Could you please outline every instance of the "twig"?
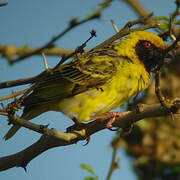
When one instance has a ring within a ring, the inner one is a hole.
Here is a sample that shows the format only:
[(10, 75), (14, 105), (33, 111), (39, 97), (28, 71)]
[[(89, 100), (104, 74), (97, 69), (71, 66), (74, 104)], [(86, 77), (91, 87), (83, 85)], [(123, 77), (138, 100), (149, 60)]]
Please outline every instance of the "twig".
[(158, 99), (161, 105), (166, 108), (171, 108), (166, 106), (168, 106), (166, 100), (161, 91), (160, 86), (160, 71), (156, 71), (158, 72), (155, 72), (155, 92)]
[(0, 3), (0, 7), (8, 5), (8, 2), (4, 2), (6, 3)]
[(112, 147), (113, 145), (113, 152), (111, 162), (110, 168), (108, 172), (108, 174), (106, 178), (106, 180), (110, 180), (112, 175), (114, 171), (114, 170), (118, 168), (118, 163), (116, 161), (116, 157), (119, 145), (118, 146), (118, 141), (114, 140), (116, 141), (111, 143), (113, 143)]
[(8, 113), (6, 111), (2, 110), (0, 110), (0, 115), (7, 116), (8, 116)]
[(40, 73), (39, 75), (29, 78), (15, 80), (2, 82), (0, 84), (0, 89), (5, 88), (9, 88), (10, 87), (23, 85), (31, 83), (34, 83), (41, 75)]
[[(41, 54), (42, 52), (42, 51), (46, 53), (46, 55), (54, 55), (63, 56), (68, 55), (73, 52), (68, 50), (60, 48), (54, 48), (53, 46), (55, 42), (75, 27), (85, 23), (91, 20), (100, 18), (101, 16), (102, 11), (106, 8), (111, 4), (112, 0), (103, 0), (105, 1), (99, 4), (100, 7), (98, 8), (91, 14), (86, 15), (86, 16), (87, 17), (80, 21), (78, 21), (78, 18), (74, 18), (69, 21), (69, 26), (62, 32), (56, 36), (52, 38), (49, 42), (42, 46), (38, 48), (25, 48), (18, 49), (16, 48), (17, 51), (14, 52), (17, 52), (13, 55), (18, 55), (18, 58), (17, 58), (13, 60), (10, 58), (13, 56), (8, 57), (8, 54), (6, 54), (6, 50), (4, 53), (3, 52), (2, 46), (0, 46), (0, 50), (3, 54), (3, 55), (8, 58), (10, 64), (12, 64), (20, 61), (26, 58), (37, 54)], [(3, 46), (6, 47), (8, 46)]]
[(170, 51), (174, 49), (174, 48), (180, 40), (180, 32), (178, 36), (176, 39), (170, 46), (166, 48), (166, 54)]
[[(60, 146), (64, 146), (72, 144), (77, 142), (81, 140), (84, 140), (89, 136), (101, 130), (106, 128), (106, 124), (108, 120), (109, 119), (99, 119), (94, 121), (78, 127), (77, 129), (67, 133), (60, 132), (53, 128), (54, 129), (48, 129), (46, 126), (36, 125), (27, 121), (18, 118), (13, 120), (19, 123), (19, 124), (32, 129), (32, 130), (45, 134), (36, 142), (34, 144), (18, 153), (0, 158), (0, 171), (1, 171), (14, 167), (21, 167), (25, 168), (26, 166), (31, 160), (39, 155), (48, 149)], [(153, 105), (142, 105), (140, 111), (133, 111), (130, 113), (126, 115), (117, 118), (115, 122), (113, 124), (114, 127), (119, 127), (123, 128), (127, 127), (133, 123), (142, 119), (150, 117), (157, 117), (164, 116), (168, 115), (167, 111), (159, 104), (155, 104)], [(1, 115), (1, 110), (0, 113)]]
[[(16, 55), (17, 56), (22, 56), (22, 54), (32, 54), (32, 53), (36, 52), (38, 53), (35, 55), (39, 55), (43, 54), (41, 52), (37, 52), (39, 49), (38, 47), (30, 47), (22, 46), (20, 47), (12, 45), (0, 45), (0, 53), (10, 61), (11, 61), (11, 58)], [(49, 49), (44, 49), (43, 51), (46, 55), (57, 56), (66, 56), (72, 53), (75, 50), (69, 49), (58, 47), (53, 47)], [(12, 55), (12, 49), (14, 53)]]
[(149, 23), (145, 25), (135, 28), (130, 29), (129, 27), (138, 23), (141, 23), (142, 22), (151, 16), (152, 14), (147, 15), (149, 16), (144, 17), (141, 19), (136, 20), (134, 21), (130, 21), (126, 24), (124, 28), (119, 31), (119, 32), (108, 39), (106, 40), (102, 43), (95, 47), (91, 50), (89, 51), (94, 51), (102, 48), (109, 45), (110, 44), (118, 39), (121, 39), (119, 38), (123, 37), (133, 31), (141, 31), (152, 28), (158, 28), (159, 26), (159, 24), (155, 22)]
[[(30, 78), (21, 79), (9, 81), (1, 82), (0, 85), (0, 89), (13, 87), (14, 86), (18, 86), (27, 84), (34, 83), (41, 78), (49, 74), (49, 72), (45, 71), (44, 71), (39, 74)], [(49, 68), (48, 70), (50, 71), (53, 70)]]
[(138, 24), (143, 23), (141, 24), (145, 24), (145, 22), (153, 16), (153, 13), (151, 13), (147, 14), (147, 15), (142, 17), (139, 19), (132, 21), (130, 21), (127, 23), (126, 24), (124, 27), (125, 28), (130, 28), (135, 25)]
[[(106, 4), (106, 0), (104, 3), (104, 6), (102, 2), (102, 6), (90, 15), (84, 19), (80, 21), (77, 21), (77, 18), (72, 19), (69, 24), (69, 25), (66, 29), (56, 36), (54, 37), (47, 43), (33, 52), (28, 54), (25, 54), (21, 56), (16, 59), (10, 61), (11, 64), (13, 64), (22, 60), (26, 58), (34, 55), (39, 53), (48, 48), (51, 48), (53, 46), (54, 42), (61, 38), (63, 36), (68, 32), (73, 29), (73, 28), (83, 24), (90, 21), (91, 20), (97, 19), (100, 18), (101, 14), (101, 11), (109, 6), (107, 5)], [(110, 1), (109, 2), (110, 4)]]
[(170, 37), (175, 41), (176, 39), (175, 35), (173, 34), (172, 29), (174, 19), (173, 16), (171, 16), (169, 22), (169, 32), (168, 32)]
[(31, 53), (24, 54), (24, 55), (19, 57), (16, 59), (10, 61), (11, 64), (13, 64), (22, 60), (28, 57), (32, 57), (31, 56), (41, 53), (44, 50), (52, 46), (55, 41), (56, 41), (63, 36), (72, 29), (76, 26), (80, 25), (89, 21), (89, 20), (96, 19), (93, 17), (90, 19), (85, 19), (75, 23), (75, 24), (69, 26), (62, 32), (53, 38), (47, 43), (33, 52)]
[(76, 48), (72, 53), (67, 56), (62, 57), (58, 64), (52, 69), (55, 69), (59, 67), (59, 66), (63, 64), (66, 60), (78, 53), (82, 53), (81, 54), (84, 52), (84, 48), (89, 40), (90, 40), (94, 37), (96, 37), (96, 33), (93, 29), (90, 33), (91, 33), (91, 36), (81, 45)]
[(144, 8), (144, 6), (137, 0), (124, 0), (139, 16), (139, 17), (143, 17), (149, 14), (148, 10)]
[(161, 91), (160, 86), (160, 73), (158, 70), (155, 74), (155, 92), (158, 99), (161, 105), (166, 111), (170, 116), (173, 121), (174, 119), (174, 114), (178, 113), (180, 105), (180, 101), (177, 97), (173, 102), (171, 102), (164, 97)]
[(29, 88), (16, 92), (14, 92), (6, 96), (0, 97), (0, 101), (2, 101), (14, 98), (20, 95), (25, 93), (31, 89)]

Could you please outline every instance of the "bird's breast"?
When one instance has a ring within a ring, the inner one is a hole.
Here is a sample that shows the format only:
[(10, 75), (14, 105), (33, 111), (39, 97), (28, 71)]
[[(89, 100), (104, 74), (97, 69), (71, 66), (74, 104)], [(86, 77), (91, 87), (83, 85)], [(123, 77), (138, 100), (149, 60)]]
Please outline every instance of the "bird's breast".
[(94, 87), (84, 92), (74, 96), (73, 97), (62, 100), (59, 104), (59, 108), (60, 108), (62, 112), (69, 116), (76, 116), (79, 121), (88, 121), (90, 115), (98, 114), (107, 112), (113, 109), (122, 104), (126, 101), (131, 97), (141, 91), (147, 88), (150, 82), (150, 78), (149, 74), (145, 71), (143, 67), (139, 67), (129, 64), (131, 65), (126, 66), (118, 69), (117, 73), (108, 81), (103, 85), (99, 87)]

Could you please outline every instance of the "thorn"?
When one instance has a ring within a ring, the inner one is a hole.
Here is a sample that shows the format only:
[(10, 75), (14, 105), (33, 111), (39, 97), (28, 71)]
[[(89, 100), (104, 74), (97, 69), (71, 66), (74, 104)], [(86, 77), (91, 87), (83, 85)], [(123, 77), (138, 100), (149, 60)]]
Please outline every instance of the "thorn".
[(43, 126), (46, 128), (49, 128), (47, 127), (51, 124), (47, 123), (49, 124)]
[(117, 34), (119, 31), (119, 30), (117, 26), (114, 21), (115, 20), (110, 19), (112, 20), (110, 20), (115, 31)]
[(40, 130), (45, 130), (43, 129), (48, 128), (49, 124), (45, 125), (40, 125)]
[(26, 166), (22, 166), (22, 167), (27, 174), (27, 170)]
[(45, 66), (45, 69), (48, 70), (49, 68), (48, 67), (47, 60), (44, 53), (42, 52), (43, 61)]
[(89, 144), (91, 138), (90, 137), (89, 135), (86, 139), (86, 143), (82, 146), (85, 146)]

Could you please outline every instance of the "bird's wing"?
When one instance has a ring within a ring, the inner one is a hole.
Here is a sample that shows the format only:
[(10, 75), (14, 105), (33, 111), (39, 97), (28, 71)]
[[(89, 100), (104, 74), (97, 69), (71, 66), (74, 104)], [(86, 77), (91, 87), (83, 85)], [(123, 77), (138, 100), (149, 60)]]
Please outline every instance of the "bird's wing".
[(57, 69), (53, 70), (51, 74), (46, 73), (34, 86), (35, 87), (32, 93), (26, 98), (22, 104), (23, 105), (43, 103), (47, 103), (51, 101), (51, 102), (55, 100), (69, 97), (80, 93), (85, 91), (90, 88), (97, 88), (101, 85), (107, 82), (113, 75), (116, 71), (116, 65), (115, 67), (116, 62), (123, 59), (114, 54), (114, 57), (109, 49), (105, 49), (104, 51), (96, 52), (92, 52), (87, 55), (76, 55), (75, 59), (61, 66)]
[(96, 57), (86, 60), (88, 61), (78, 60), (72, 61), (62, 67), (61, 66), (60, 72), (63, 77), (76, 84), (80, 85), (84, 85), (88, 87), (92, 87), (105, 83), (113, 74), (115, 70), (113, 62), (109, 57), (104, 56), (102, 57)]

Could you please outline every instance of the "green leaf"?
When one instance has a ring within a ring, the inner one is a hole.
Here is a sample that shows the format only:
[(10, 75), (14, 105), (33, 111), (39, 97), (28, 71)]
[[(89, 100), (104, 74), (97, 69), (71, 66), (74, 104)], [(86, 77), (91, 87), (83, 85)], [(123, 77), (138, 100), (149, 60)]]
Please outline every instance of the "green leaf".
[(88, 176), (90, 177), (85, 177), (84, 180), (97, 180), (96, 177), (92, 177)]
[(163, 31), (167, 30), (169, 27), (168, 23), (162, 22), (160, 24), (160, 29)]
[(169, 22), (169, 18), (165, 16), (155, 16), (157, 17), (153, 17), (153, 20), (159, 21), (160, 20), (164, 20), (168, 22)]
[(85, 170), (94, 175), (94, 170), (90, 165), (84, 164), (80, 164), (80, 168), (84, 169)]

